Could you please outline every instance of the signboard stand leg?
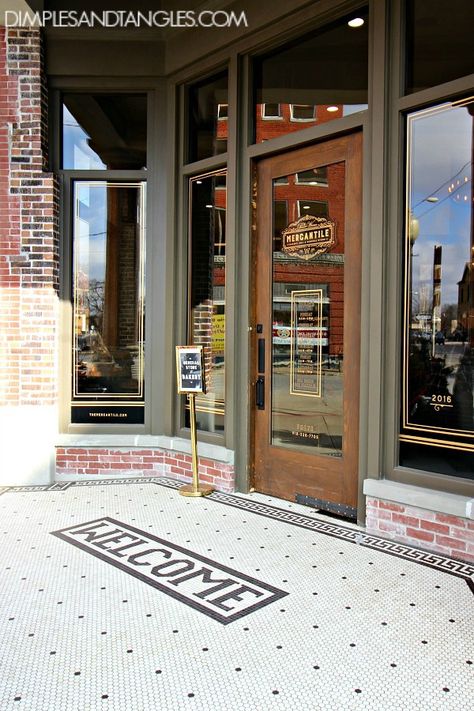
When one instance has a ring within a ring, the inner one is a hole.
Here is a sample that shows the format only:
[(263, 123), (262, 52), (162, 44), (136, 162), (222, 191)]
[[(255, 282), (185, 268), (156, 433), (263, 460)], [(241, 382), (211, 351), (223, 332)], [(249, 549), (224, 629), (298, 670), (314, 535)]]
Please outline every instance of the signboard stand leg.
[(195, 405), (195, 394), (189, 394), (190, 410), (191, 445), (192, 449), (192, 465), (193, 473), (192, 484), (186, 484), (179, 489), (179, 493), (184, 496), (193, 497), (199, 497), (208, 495), (214, 490), (212, 487), (199, 484), (198, 462), (197, 441)]

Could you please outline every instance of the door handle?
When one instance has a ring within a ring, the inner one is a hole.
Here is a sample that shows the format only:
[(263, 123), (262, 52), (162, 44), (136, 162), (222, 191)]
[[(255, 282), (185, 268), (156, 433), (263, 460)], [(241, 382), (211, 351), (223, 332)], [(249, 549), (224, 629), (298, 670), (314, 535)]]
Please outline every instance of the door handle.
[(265, 410), (265, 380), (264, 376), (259, 376), (256, 381), (256, 405), (257, 409), (261, 410)]
[(265, 338), (258, 338), (258, 373), (265, 373)]

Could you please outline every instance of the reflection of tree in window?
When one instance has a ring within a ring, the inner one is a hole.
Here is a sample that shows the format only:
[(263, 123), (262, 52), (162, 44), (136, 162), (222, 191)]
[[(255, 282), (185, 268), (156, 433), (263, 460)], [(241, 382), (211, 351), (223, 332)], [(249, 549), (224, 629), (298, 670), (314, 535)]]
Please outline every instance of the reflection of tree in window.
[(472, 184), (473, 132), (474, 102), (460, 100), (413, 112), (407, 118), (408, 152), (408, 229), (405, 237), (407, 253), (406, 300), (405, 401), (399, 460), (402, 465), (439, 473), (473, 477), (474, 455), (469, 446), (474, 428), (474, 303), (472, 256), (474, 252), (473, 190)]
[[(141, 212), (141, 185), (133, 186), (78, 182), (76, 186), (77, 219), (75, 224), (74, 247), (76, 269), (74, 310), (76, 369), (75, 396), (127, 394), (139, 397), (142, 393), (143, 323), (142, 264), (141, 254), (143, 234), (137, 217)], [(107, 226), (105, 231), (97, 231), (94, 226), (101, 223)]]

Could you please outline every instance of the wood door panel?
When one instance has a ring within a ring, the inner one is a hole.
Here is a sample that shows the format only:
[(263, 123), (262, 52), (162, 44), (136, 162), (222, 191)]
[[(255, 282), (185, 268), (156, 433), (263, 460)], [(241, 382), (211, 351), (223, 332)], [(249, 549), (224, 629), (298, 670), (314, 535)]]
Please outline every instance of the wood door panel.
[[(262, 160), (257, 166), (257, 235), (255, 257), (254, 306), (253, 383), (259, 375), (265, 377), (265, 409), (254, 410), (254, 485), (257, 490), (292, 500), (299, 494), (357, 507), (359, 416), (361, 236), (362, 210), (362, 183), (361, 170), (362, 134), (358, 133)], [(336, 245), (328, 254), (313, 261), (290, 254), (281, 245), (281, 227), (272, 221), (274, 202), (286, 202), (288, 221), (303, 214), (315, 215), (318, 210), (326, 210), (328, 220), (335, 215)], [(319, 395), (292, 390), (288, 385), (292, 378), (291, 370), (314, 373), (309, 379), (302, 376), (302, 382), (310, 382), (316, 369), (324, 386)], [(304, 304), (306, 292), (314, 298), (313, 312), (319, 314), (320, 320), (308, 316), (308, 331), (293, 321), (295, 299), (299, 293)], [(257, 340), (265, 337), (265, 372), (257, 372)], [(297, 342), (305, 344), (295, 358), (293, 353)], [(308, 369), (298, 365), (300, 357), (306, 357)], [(313, 438), (318, 446), (308, 446), (313, 443), (301, 440), (305, 436)], [(263, 332), (258, 335), (255, 330), (256, 324), (260, 324)], [(313, 174), (318, 175), (319, 182), (310, 180)], [(317, 353), (309, 359), (311, 349)], [(288, 322), (290, 308), (292, 321)]]

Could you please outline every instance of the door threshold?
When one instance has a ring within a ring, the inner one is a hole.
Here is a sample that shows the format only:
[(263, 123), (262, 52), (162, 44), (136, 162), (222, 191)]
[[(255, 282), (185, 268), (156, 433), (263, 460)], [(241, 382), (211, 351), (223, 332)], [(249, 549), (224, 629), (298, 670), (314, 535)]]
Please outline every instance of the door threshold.
[(349, 505), (335, 503), (327, 500), (315, 498), (300, 494), (295, 494), (295, 502), (318, 510), (319, 513), (344, 519), (357, 520), (357, 508)]

